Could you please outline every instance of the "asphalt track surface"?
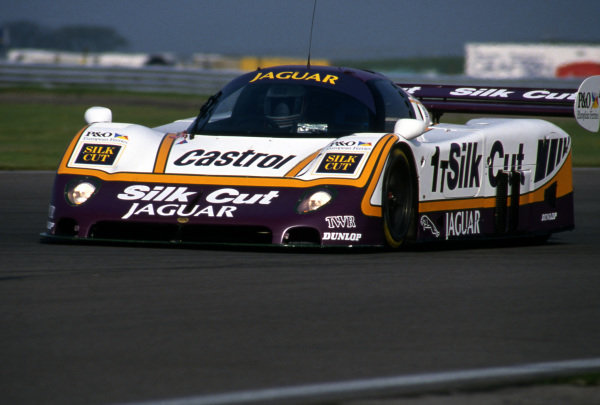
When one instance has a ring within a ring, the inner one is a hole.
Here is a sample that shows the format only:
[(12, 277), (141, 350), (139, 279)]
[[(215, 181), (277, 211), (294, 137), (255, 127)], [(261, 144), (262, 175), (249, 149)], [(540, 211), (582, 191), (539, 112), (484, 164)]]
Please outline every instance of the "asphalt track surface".
[(578, 169), (574, 171), (576, 230), (555, 235), (544, 246), (468, 246), (423, 251), (350, 253), (258, 251), (40, 244), (38, 235), (44, 228), (53, 174), (48, 172), (0, 172), (0, 402), (9, 404), (93, 404), (146, 401), (296, 385), (600, 357), (600, 169)]

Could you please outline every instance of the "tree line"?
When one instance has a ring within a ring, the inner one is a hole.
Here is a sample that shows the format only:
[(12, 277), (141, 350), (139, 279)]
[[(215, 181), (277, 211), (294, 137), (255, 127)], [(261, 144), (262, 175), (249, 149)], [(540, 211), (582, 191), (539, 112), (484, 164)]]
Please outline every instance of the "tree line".
[(80, 52), (102, 52), (123, 50), (129, 46), (128, 41), (112, 28), (100, 26), (80, 25), (72, 25), (55, 28), (49, 28), (31, 21), (15, 21), (4, 24), (3, 45), (8, 48), (28, 48), (45, 49)]

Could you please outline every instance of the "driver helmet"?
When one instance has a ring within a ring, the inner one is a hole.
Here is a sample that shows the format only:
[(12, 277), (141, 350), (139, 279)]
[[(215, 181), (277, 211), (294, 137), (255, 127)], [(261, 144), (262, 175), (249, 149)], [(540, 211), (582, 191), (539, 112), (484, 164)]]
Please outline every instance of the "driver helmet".
[(284, 85), (278, 84), (270, 87), (267, 92), (265, 98), (265, 116), (272, 121), (280, 128), (286, 128), (290, 127), (298, 121), (302, 113), (303, 107), (303, 100), (305, 93), (305, 89), (298, 85)]

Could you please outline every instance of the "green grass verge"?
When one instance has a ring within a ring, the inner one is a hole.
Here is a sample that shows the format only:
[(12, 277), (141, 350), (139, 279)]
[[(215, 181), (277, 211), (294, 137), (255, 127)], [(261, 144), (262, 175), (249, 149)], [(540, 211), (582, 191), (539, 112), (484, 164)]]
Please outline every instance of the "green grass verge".
[(382, 72), (396, 72), (427, 73), (434, 72), (440, 74), (449, 75), (464, 74), (465, 58), (462, 56), (441, 56), (439, 57), (424, 57), (383, 59), (371, 60), (338, 60), (333, 63), (336, 66), (345, 66)]
[(17, 94), (0, 92), (0, 170), (55, 170), (66, 148), (75, 134), (85, 125), (83, 115), (86, 109), (93, 105), (103, 105), (112, 109), (114, 122), (129, 122), (152, 127), (164, 124), (179, 119), (195, 116), (204, 98), (190, 98), (162, 97), (154, 95), (134, 95), (123, 93), (104, 94), (100, 96), (101, 102), (95, 103), (94, 97), (79, 93), (71, 94), (63, 93), (59, 94), (42, 92), (26, 92)]
[[(117, 92), (95, 92), (80, 89), (44, 91), (39, 89), (5, 89), (0, 92), (0, 170), (55, 170), (72, 137), (84, 126), (83, 114), (88, 107), (94, 105), (103, 105), (112, 109), (114, 122), (131, 122), (151, 127), (161, 125), (178, 119), (195, 116), (205, 97)], [(575, 166), (600, 166), (600, 134), (592, 134), (580, 128), (572, 118), (550, 119), (573, 137), (573, 157)], [(474, 116), (449, 114), (441, 118), (443, 122), (463, 123)]]

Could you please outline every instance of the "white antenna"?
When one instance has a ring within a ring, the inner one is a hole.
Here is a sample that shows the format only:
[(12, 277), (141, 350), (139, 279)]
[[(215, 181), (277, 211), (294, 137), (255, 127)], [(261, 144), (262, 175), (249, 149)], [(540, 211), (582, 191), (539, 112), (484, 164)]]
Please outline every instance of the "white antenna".
[(310, 69), (311, 50), (312, 42), (312, 37), (314, 22), (315, 12), (316, 10), (317, 0), (314, 0), (313, 10), (311, 24), (309, 40), (308, 58), (307, 61), (307, 68)]

